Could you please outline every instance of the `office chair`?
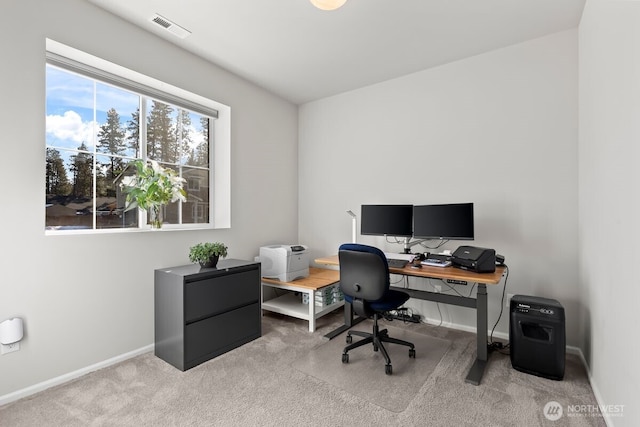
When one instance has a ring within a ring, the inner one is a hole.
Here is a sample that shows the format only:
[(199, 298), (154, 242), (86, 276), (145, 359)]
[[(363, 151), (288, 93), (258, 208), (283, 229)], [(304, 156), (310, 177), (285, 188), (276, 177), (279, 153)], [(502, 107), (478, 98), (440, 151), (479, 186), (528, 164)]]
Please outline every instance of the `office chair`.
[[(351, 303), (354, 312), (360, 316), (369, 318), (373, 317), (374, 324), (372, 333), (357, 331), (349, 331), (346, 338), (347, 346), (343, 349), (342, 363), (349, 363), (349, 351), (372, 342), (374, 351), (380, 350), (386, 362), (385, 373), (390, 376), (392, 372), (391, 360), (382, 342), (392, 343), (409, 346), (409, 358), (415, 358), (415, 347), (413, 343), (389, 337), (387, 329), (379, 330), (378, 319), (383, 316), (385, 312), (396, 309), (403, 305), (410, 298), (407, 293), (389, 289), (390, 284), (388, 262), (383, 252), (377, 248), (365, 245), (348, 243), (340, 246), (339, 251), (340, 279), (340, 286), (346, 302)], [(352, 335), (365, 337), (361, 340), (352, 344)]]

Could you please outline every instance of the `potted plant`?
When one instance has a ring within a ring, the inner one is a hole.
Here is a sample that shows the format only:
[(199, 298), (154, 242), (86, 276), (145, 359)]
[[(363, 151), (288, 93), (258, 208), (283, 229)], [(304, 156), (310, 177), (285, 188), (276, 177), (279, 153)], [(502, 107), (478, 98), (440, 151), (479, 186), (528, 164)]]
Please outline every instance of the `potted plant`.
[(215, 267), (220, 257), (225, 258), (227, 255), (228, 248), (224, 243), (216, 242), (213, 243), (209, 242), (199, 243), (191, 247), (190, 246), (189, 258), (191, 262), (199, 263), (202, 268), (208, 268)]
[(120, 184), (121, 187), (126, 194), (126, 211), (136, 208), (148, 209), (150, 217), (149, 222), (154, 230), (162, 227), (162, 207), (167, 204), (178, 201), (186, 202), (186, 193), (183, 187), (186, 180), (178, 175), (173, 169), (161, 167), (155, 160), (146, 161), (136, 160), (131, 163), (135, 169), (135, 175), (125, 176)]

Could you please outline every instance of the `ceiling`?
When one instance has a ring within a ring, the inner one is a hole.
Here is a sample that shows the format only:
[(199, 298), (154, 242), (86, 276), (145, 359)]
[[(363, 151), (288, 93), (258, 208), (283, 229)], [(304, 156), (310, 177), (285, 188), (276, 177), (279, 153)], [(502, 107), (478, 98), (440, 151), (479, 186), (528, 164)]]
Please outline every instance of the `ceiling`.
[[(86, 0), (95, 4), (296, 104), (300, 104), (369, 85), (578, 26), (585, 0), (350, 0), (341, 8), (331, 12), (318, 10), (306, 0)], [(185, 39), (180, 38), (151, 20), (156, 13), (191, 32)]]

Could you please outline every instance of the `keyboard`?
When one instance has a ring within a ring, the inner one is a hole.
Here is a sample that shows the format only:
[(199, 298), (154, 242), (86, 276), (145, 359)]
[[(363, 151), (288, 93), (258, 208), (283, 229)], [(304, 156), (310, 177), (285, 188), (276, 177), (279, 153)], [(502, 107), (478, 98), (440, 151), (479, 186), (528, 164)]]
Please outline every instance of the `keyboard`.
[(387, 259), (389, 268), (403, 268), (408, 264), (408, 260), (396, 259)]

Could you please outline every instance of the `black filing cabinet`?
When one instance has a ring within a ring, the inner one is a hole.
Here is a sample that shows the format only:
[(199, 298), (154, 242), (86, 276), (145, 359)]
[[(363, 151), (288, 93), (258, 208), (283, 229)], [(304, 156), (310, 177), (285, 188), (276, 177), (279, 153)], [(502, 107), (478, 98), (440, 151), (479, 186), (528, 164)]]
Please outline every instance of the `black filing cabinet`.
[(519, 371), (554, 380), (562, 380), (564, 376), (566, 339), (565, 334), (565, 316), (564, 309), (558, 301), (540, 297), (520, 295), (513, 295), (510, 304), (510, 355), (512, 366)]
[(217, 268), (202, 268), (196, 264), (155, 270), (154, 296), (155, 344), (155, 355), (179, 369), (184, 371), (257, 338), (261, 336), (260, 277), (260, 263), (230, 259), (218, 261)]

